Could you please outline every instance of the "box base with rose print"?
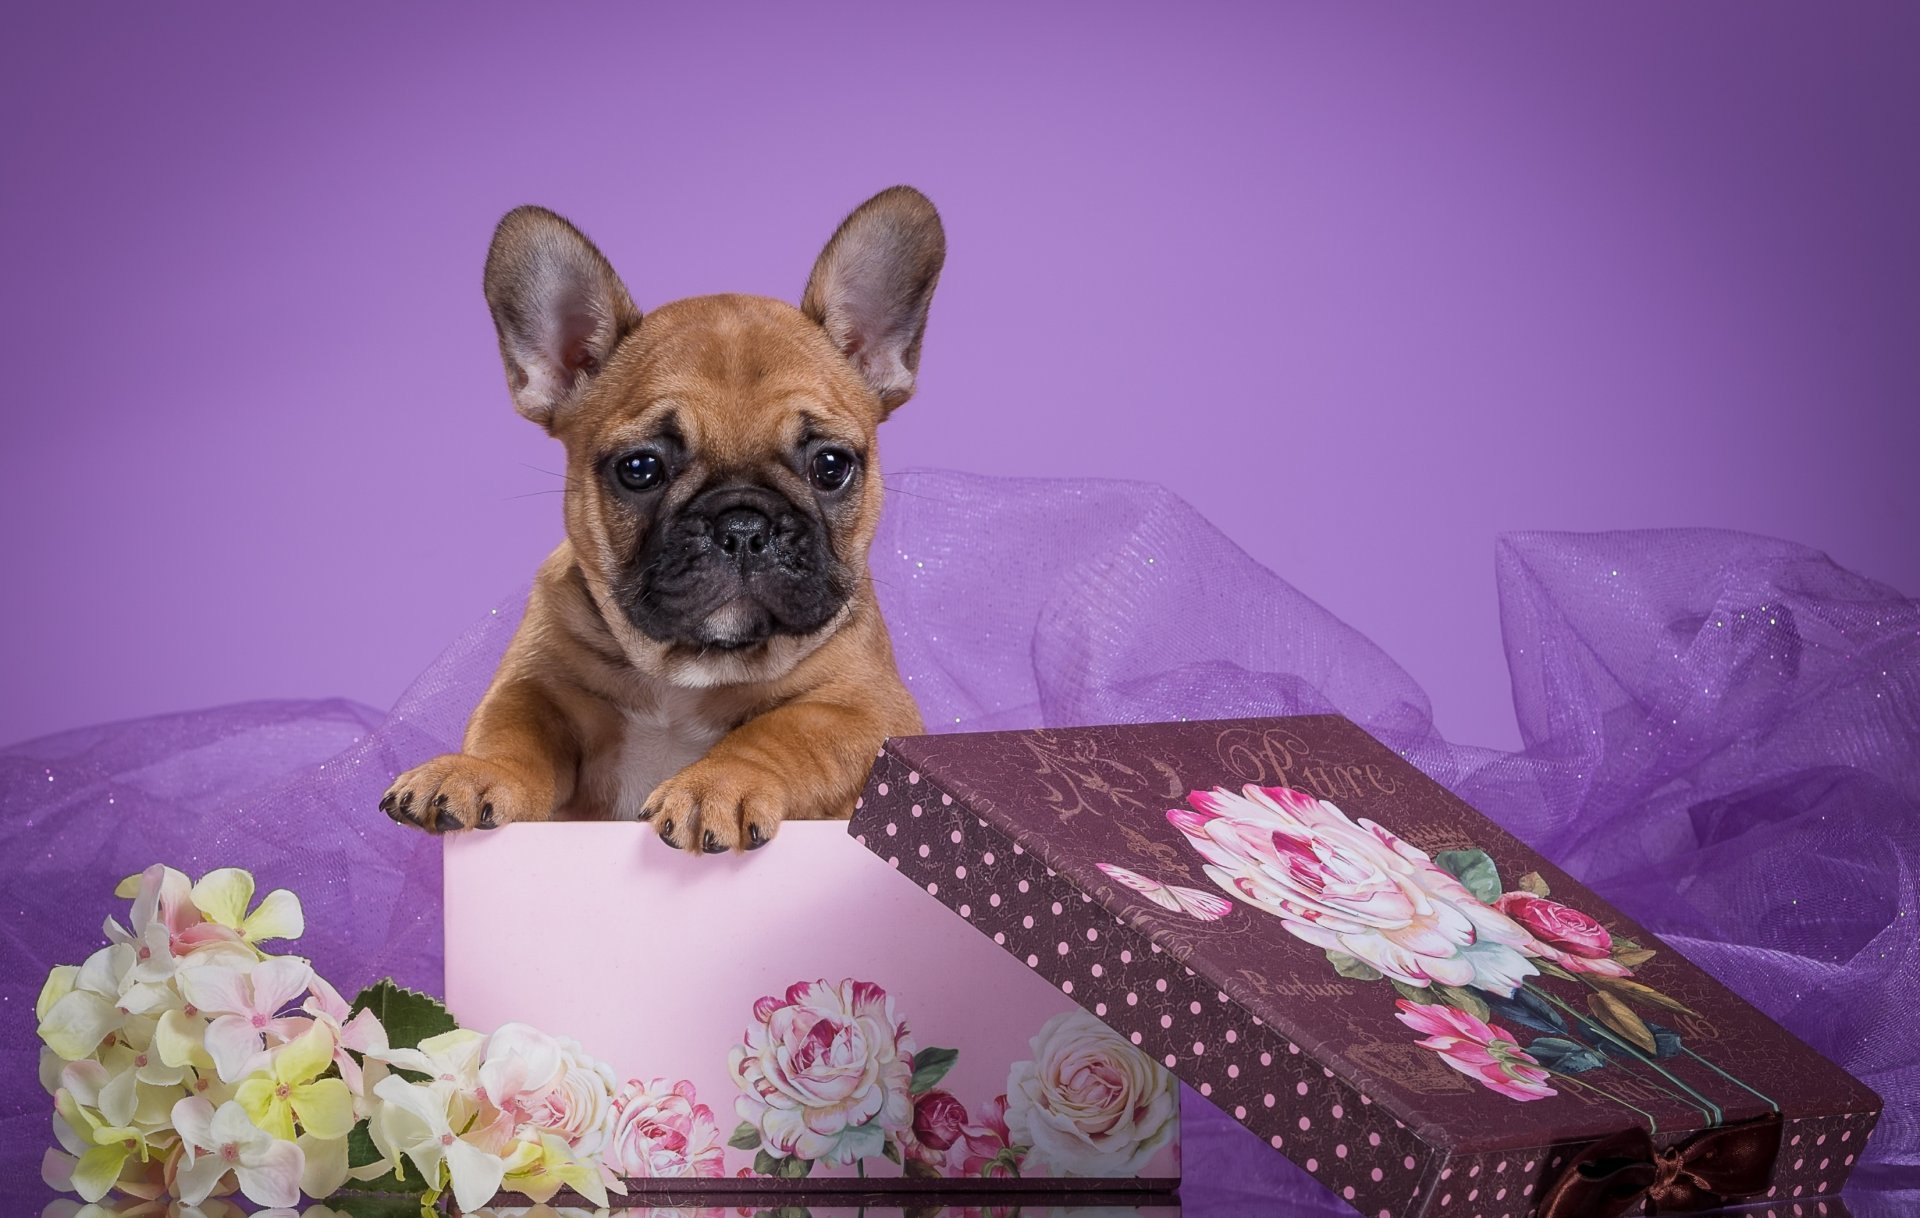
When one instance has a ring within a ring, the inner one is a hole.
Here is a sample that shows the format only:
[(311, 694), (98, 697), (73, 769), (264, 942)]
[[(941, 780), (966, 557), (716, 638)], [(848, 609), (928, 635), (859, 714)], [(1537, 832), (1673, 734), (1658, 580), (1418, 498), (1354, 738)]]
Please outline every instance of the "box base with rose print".
[(1159, 1065), (852, 840), (842, 822), (788, 823), (768, 850), (720, 858), (672, 851), (646, 825), (623, 823), (518, 824), (506, 832), (449, 839), (444, 852), (447, 1005), (464, 1027), (488, 1031), (516, 1021), (571, 1038), (625, 1081), (614, 1101), (607, 1159), (637, 1193), (735, 1193), (765, 1189), (1045, 1190), (1170, 1191), (1178, 1180), (1178, 1084)]
[(1838, 1191), (1863, 1148), (1881, 1106), (1873, 1093), (1346, 719), (1311, 717), (925, 736), (887, 742), (851, 825), (859, 841), (992, 944), (1201, 1092), (1369, 1218), (1522, 1218), (1543, 1212), (1609, 1214), (1810, 1198)]

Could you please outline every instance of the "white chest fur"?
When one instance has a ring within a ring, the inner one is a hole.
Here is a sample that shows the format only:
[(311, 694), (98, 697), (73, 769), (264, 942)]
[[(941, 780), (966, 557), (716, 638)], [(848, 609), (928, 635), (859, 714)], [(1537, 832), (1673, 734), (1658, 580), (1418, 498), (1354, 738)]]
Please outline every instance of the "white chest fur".
[(615, 820), (636, 820), (649, 794), (661, 782), (705, 754), (725, 733), (726, 725), (703, 714), (699, 691), (669, 689), (663, 689), (643, 708), (622, 709), (618, 747), (608, 749), (586, 777), (587, 792)]

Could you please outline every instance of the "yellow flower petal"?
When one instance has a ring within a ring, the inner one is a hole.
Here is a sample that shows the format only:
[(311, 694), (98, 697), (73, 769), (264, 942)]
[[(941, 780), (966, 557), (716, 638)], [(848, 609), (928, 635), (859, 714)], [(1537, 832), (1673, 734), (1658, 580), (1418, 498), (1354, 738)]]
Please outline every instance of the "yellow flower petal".
[(263, 1129), (267, 1128), (267, 1121), (275, 1100), (278, 1083), (264, 1074), (257, 1074), (240, 1083), (233, 1096), (252, 1121)]
[(245, 918), (242, 928), (244, 937), (250, 942), (278, 939), (287, 940), (300, 938), (304, 931), (304, 915), (298, 898), (291, 890), (277, 889), (269, 893), (251, 915)]
[(73, 1171), (73, 1188), (87, 1202), (96, 1202), (105, 1197), (118, 1179), (129, 1153), (128, 1149), (122, 1142), (109, 1146), (100, 1146), (88, 1151), (80, 1157)]
[(243, 922), (255, 888), (254, 879), (250, 873), (238, 868), (222, 868), (208, 873), (192, 888), (191, 897), (194, 904), (210, 921), (237, 929)]
[(179, 1009), (172, 1009), (163, 1014), (156, 1025), (152, 1043), (164, 1065), (175, 1068), (189, 1066), (199, 1070), (213, 1069), (213, 1061), (204, 1048), (205, 1021), (187, 1015)]
[(326, 1078), (294, 1087), (290, 1097), (293, 1110), (304, 1130), (321, 1139), (345, 1138), (354, 1124), (352, 1096), (344, 1081), (337, 1078)]
[(85, 990), (72, 990), (52, 1004), (38, 1026), (38, 1033), (42, 1041), (67, 1061), (76, 1061), (91, 1055), (105, 1035), (120, 1024), (122, 1017), (104, 997)]
[(44, 1020), (51, 1009), (58, 1001), (72, 991), (79, 971), (78, 966), (64, 965), (51, 969), (36, 1002), (35, 1012), (37, 1020)]
[(282, 1083), (291, 1084), (302, 1083), (317, 1077), (331, 1065), (334, 1042), (332, 1030), (317, 1022), (308, 1031), (277, 1051), (273, 1067), (274, 1076)]

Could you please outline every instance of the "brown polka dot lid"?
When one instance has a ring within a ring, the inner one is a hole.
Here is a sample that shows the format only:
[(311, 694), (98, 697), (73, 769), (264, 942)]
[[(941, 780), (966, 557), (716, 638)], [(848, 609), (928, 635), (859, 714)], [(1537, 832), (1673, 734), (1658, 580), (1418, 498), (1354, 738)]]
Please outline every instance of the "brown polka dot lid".
[[(888, 741), (857, 808), (850, 832), (941, 902), (1368, 1216), (1518, 1218), (1573, 1204), (1557, 1186), (1602, 1139), (1640, 1128), (1652, 1159), (1676, 1162), (1716, 1139), (1767, 1143), (1756, 1180), (1720, 1179), (1728, 1200), (1791, 1202), (1838, 1191), (1874, 1125), (1881, 1103), (1869, 1090), (1378, 741), (1338, 716), (929, 735)], [(1693, 1176), (1670, 1170), (1646, 1189), (1692, 1187)]]

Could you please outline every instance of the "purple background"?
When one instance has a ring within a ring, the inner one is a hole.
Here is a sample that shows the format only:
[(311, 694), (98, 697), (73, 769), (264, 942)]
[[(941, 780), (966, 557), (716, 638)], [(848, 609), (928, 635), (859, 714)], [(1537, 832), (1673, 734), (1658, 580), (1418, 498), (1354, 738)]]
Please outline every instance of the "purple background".
[(1905, 5), (1627, 5), (1587, 12), (1471, 7), (826, 5), (319, 7), (11, 5), (0, 19), (0, 180), (6, 433), (0, 445), (0, 742), (102, 719), (264, 696), (341, 693), (383, 706), (460, 630), (524, 580), (559, 534), (558, 449), (510, 410), (478, 284), (490, 225), (512, 204), (538, 200), (574, 217), (608, 252), (643, 308), (680, 295), (735, 289), (795, 298), (815, 253), (846, 209), (895, 180), (923, 187), (946, 215), (951, 251), (927, 342), (921, 393), (883, 432), (887, 466), (1156, 479), (1192, 500), (1252, 553), (1379, 641), (1427, 685), (1450, 736), (1498, 746), (1516, 739), (1495, 611), (1493, 535), (1505, 529), (1717, 524), (1794, 538), (1910, 592), (1920, 591), (1920, 72), (1920, 9)]

